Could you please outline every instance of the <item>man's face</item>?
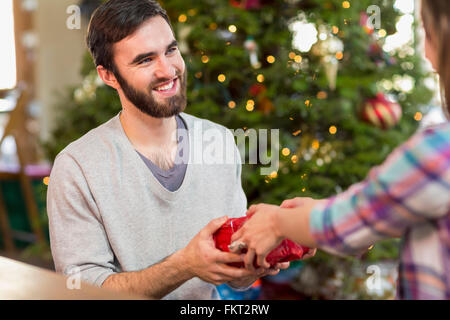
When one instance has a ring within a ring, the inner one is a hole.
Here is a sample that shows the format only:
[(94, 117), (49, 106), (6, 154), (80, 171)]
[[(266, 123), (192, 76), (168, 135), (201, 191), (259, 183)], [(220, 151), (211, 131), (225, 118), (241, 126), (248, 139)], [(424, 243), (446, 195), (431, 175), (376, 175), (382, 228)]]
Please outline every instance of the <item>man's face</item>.
[(186, 74), (184, 61), (180, 53), (172, 31), (168, 23), (160, 15), (150, 19), (139, 28), (135, 33), (115, 44), (113, 48), (115, 69), (115, 76), (120, 86), (119, 92), (135, 106), (144, 113), (156, 118), (168, 118), (180, 113), (186, 108)]

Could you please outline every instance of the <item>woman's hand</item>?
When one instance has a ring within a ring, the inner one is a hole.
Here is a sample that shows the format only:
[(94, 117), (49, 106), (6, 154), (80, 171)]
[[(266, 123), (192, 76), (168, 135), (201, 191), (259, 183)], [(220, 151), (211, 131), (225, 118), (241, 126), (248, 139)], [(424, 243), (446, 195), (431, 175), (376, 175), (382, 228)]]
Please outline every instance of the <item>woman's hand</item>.
[[(309, 215), (313, 207), (318, 204), (328, 200), (315, 200), (311, 198), (293, 198), (295, 199), (285, 200), (280, 207), (274, 205), (260, 204), (251, 206), (247, 212), (247, 215), (252, 217), (231, 237), (231, 242), (242, 243), (246, 245), (248, 250), (244, 260), (245, 265), (248, 270), (254, 271), (253, 262), (255, 258), (258, 266), (268, 269), (270, 266), (266, 259), (267, 255), (281, 243), (283, 239), (288, 238), (298, 243), (311, 247), (315, 247), (316, 243), (312, 238), (309, 231)], [(315, 248), (311, 248), (302, 258), (306, 259), (314, 256), (316, 252)]]
[(251, 206), (247, 212), (247, 215), (252, 217), (231, 237), (231, 244), (235, 241), (245, 243), (248, 250), (244, 260), (245, 265), (248, 270), (254, 271), (253, 261), (257, 256), (257, 265), (268, 270), (270, 268), (270, 264), (266, 261), (266, 256), (281, 243), (284, 237), (282, 236), (277, 228), (277, 218), (280, 208), (274, 205), (259, 204)]
[[(304, 198), (296, 197), (296, 198), (285, 200), (280, 206), (280, 208), (294, 208), (303, 206), (308, 205), (315, 205), (318, 203), (327, 201), (327, 199), (319, 200), (315, 200), (311, 198)], [(315, 248), (310, 248), (308, 252), (307, 253), (303, 255), (302, 259), (307, 259), (315, 256), (317, 249)]]

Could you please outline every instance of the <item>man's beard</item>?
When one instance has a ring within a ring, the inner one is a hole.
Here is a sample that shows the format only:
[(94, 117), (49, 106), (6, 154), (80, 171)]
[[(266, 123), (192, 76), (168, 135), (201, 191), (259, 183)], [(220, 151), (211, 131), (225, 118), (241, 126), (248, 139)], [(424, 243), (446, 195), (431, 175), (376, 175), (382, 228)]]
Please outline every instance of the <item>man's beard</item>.
[(177, 84), (173, 84), (179, 86), (179, 92), (175, 95), (165, 99), (166, 103), (159, 103), (154, 99), (152, 91), (154, 87), (159, 84), (172, 80), (170, 79), (158, 79), (149, 85), (146, 91), (140, 91), (130, 85), (120, 74), (116, 69), (114, 74), (124, 93), (128, 100), (143, 113), (155, 118), (168, 118), (177, 115), (185, 110), (187, 104), (186, 87), (186, 70), (181, 76), (181, 73), (177, 73)]

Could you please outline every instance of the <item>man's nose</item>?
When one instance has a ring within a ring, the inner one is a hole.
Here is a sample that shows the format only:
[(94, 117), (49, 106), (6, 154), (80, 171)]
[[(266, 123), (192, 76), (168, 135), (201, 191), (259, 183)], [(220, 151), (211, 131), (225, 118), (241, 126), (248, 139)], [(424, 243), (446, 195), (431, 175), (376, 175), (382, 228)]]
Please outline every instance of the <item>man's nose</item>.
[(176, 75), (176, 70), (175, 68), (167, 57), (163, 56), (158, 58), (156, 67), (154, 75), (158, 78), (163, 79), (171, 79), (175, 77)]

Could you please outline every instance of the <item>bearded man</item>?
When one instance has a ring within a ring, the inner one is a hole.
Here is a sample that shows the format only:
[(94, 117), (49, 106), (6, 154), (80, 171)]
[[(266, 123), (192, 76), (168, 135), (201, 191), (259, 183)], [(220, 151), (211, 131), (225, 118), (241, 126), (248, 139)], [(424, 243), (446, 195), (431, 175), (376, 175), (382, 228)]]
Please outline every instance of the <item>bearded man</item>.
[[(228, 263), (244, 261), (242, 255), (216, 250), (212, 235), (228, 218), (242, 216), (246, 210), (247, 201), (241, 185), (241, 160), (232, 135), (227, 129), (217, 124), (182, 113), (187, 106), (186, 91), (186, 68), (166, 12), (153, 0), (110, 0), (99, 7), (92, 16), (88, 31), (87, 42), (101, 80), (118, 92), (122, 106), (121, 113), (69, 145), (57, 156), (52, 170), (47, 197), (51, 247), (56, 270), (67, 275), (79, 274), (82, 280), (98, 286), (141, 294), (156, 299), (219, 299), (216, 285), (227, 283), (236, 288), (248, 287), (259, 277), (277, 272), (288, 265), (282, 264), (273, 269), (248, 270), (231, 267)], [(197, 150), (224, 150), (228, 160), (231, 152), (233, 161), (218, 161), (207, 163), (189, 161)], [(222, 133), (223, 139), (202, 139), (211, 130)]]

